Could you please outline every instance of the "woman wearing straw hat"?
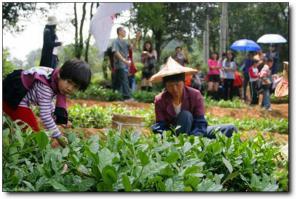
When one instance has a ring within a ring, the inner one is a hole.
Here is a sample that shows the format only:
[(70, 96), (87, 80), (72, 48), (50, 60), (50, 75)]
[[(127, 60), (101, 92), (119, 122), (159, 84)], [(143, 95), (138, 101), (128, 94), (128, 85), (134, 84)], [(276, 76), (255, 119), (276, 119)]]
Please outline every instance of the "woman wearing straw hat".
[(55, 68), (57, 65), (58, 60), (57, 58), (56, 47), (57, 47), (62, 45), (62, 43), (57, 41), (58, 39), (56, 34), (56, 30), (57, 20), (55, 16), (49, 16), (48, 19), (48, 21), (44, 29), (43, 38), (43, 46), (41, 56), (40, 66), (44, 66), (52, 68)]
[(213, 133), (215, 130), (219, 130), (227, 136), (231, 137), (233, 132), (238, 130), (232, 125), (208, 126), (205, 117), (204, 99), (200, 92), (197, 90), (184, 85), (185, 78), (185, 74), (193, 74), (198, 72), (194, 69), (182, 66), (173, 59), (169, 57), (166, 63), (159, 72), (152, 76), (150, 80), (153, 83), (162, 82), (165, 88), (164, 91), (155, 97), (155, 105), (156, 123), (152, 127), (153, 133), (161, 133), (166, 130), (176, 129), (176, 135), (183, 133), (190, 135), (202, 135), (211, 138), (215, 137)]

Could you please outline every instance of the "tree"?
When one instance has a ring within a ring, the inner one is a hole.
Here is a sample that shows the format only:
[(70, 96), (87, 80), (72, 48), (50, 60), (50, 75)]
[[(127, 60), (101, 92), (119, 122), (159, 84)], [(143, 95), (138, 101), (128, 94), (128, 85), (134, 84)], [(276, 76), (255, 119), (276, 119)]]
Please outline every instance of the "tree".
[(13, 31), (19, 32), (24, 30), (25, 26), (18, 23), (21, 18), (25, 18), (29, 19), (31, 15), (37, 12), (39, 12), (43, 15), (47, 13), (51, 7), (53, 7), (57, 5), (57, 3), (46, 3), (49, 5), (49, 9), (42, 7), (38, 7), (38, 3), (16, 2), (6, 2), (2, 3), (2, 15), (3, 21), (2, 28), (12, 32)]
[(9, 49), (4, 49), (3, 52), (2, 62), (3, 66), (3, 78), (4, 78), (16, 68), (11, 61), (8, 60), (8, 59), (10, 55), (9, 51), (7, 50)]
[(3, 3), (2, 4), (2, 12), (3, 24), (3, 28), (10, 30), (14, 27), (16, 27), (16, 30), (19, 31), (23, 29), (23, 27), (17, 26), (17, 22), (18, 22), (20, 16), (26, 16), (30, 15), (35, 11), (36, 7), (36, 3), (29, 3), (9, 2), (5, 2)]
[[(258, 3), (229, 3), (229, 39), (230, 43), (243, 38), (251, 39), (255, 41), (261, 36), (268, 33), (281, 34), (289, 41), (289, 35), (288, 12), (289, 4), (286, 2), (279, 2), (275, 3), (265, 2)], [(288, 45), (282, 45), (282, 51), (281, 55), (284, 60), (289, 60), (289, 52)], [(262, 47), (266, 49), (269, 46), (263, 44)]]
[[(85, 54), (85, 61), (88, 62), (88, 58), (89, 46), (91, 35), (89, 32), (88, 37), (86, 41)], [(93, 9), (94, 3), (91, 3), (90, 8), (90, 21), (92, 19), (93, 15)]]
[(156, 44), (155, 45), (159, 57), (161, 54), (161, 50), (167, 43), (173, 39), (177, 39), (182, 41), (189, 46), (192, 42), (195, 37), (199, 37), (202, 33), (205, 28), (204, 22), (206, 18), (206, 9), (210, 13), (212, 9), (217, 9), (217, 3), (148, 3), (134, 3), (134, 15), (131, 20), (134, 26), (141, 28), (145, 32), (151, 30)]
[(31, 51), (26, 57), (27, 62), (27, 66), (29, 67), (38, 66), (40, 62), (41, 54), (41, 50), (39, 47), (39, 49)]

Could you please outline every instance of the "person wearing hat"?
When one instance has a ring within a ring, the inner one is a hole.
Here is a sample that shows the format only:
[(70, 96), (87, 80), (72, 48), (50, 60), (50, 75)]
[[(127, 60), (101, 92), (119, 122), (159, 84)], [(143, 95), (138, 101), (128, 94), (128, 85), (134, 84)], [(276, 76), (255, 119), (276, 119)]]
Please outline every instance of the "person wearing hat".
[(164, 91), (157, 95), (154, 102), (155, 106), (156, 122), (152, 127), (153, 133), (161, 133), (166, 130), (175, 130), (176, 135), (183, 133), (199, 136), (200, 135), (211, 138), (215, 138), (214, 131), (219, 130), (228, 137), (231, 137), (233, 132), (237, 131), (236, 127), (230, 125), (208, 126), (207, 122), (204, 116), (205, 114), (204, 99), (200, 92), (196, 89), (185, 86), (185, 74), (193, 74), (198, 72), (194, 69), (182, 66), (172, 58), (170, 56), (166, 63), (159, 72), (152, 76), (149, 80), (153, 83), (162, 82), (165, 88)]
[(56, 34), (56, 30), (57, 20), (55, 16), (49, 16), (48, 19), (48, 21), (44, 29), (43, 38), (43, 44), (42, 51), (41, 55), (40, 66), (44, 66), (52, 68), (56, 68), (58, 61), (56, 47), (60, 46), (63, 44), (60, 42), (58, 42), (58, 39)]
[(281, 98), (282, 97), (288, 96), (289, 92), (288, 84), (289, 82), (288, 76), (289, 68), (289, 62), (285, 61), (283, 63), (284, 67), (283, 68), (283, 73), (282, 77), (280, 77), (277, 81), (276, 79), (277, 83), (275, 86), (275, 97)]

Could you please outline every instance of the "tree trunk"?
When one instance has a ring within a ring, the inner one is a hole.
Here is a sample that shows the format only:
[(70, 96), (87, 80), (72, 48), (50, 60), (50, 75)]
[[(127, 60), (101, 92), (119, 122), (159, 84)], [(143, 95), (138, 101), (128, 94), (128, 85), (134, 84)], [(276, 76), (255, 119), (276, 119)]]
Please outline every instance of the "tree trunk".
[[(85, 53), (85, 61), (88, 62), (88, 56), (89, 46), (91, 35), (89, 32), (88, 37), (86, 42)], [(92, 10), (93, 10), (94, 3), (91, 3), (90, 10), (90, 22), (93, 16)]]
[(226, 2), (222, 2), (224, 3), (221, 3), (222, 8), (222, 12), (220, 20), (220, 43), (219, 41), (220, 46), (220, 50), (219, 54), (221, 58), (222, 53), (226, 51), (226, 47), (228, 43), (228, 7), (227, 9), (228, 5)]
[(209, 17), (207, 14), (206, 19), (206, 21), (204, 35), (204, 48), (203, 46), (204, 50), (204, 64), (207, 65), (207, 61), (209, 58)]
[(80, 59), (83, 51), (83, 28), (86, 12), (86, 3), (83, 3), (83, 6), (82, 11), (83, 11), (80, 25), (79, 32), (79, 38), (78, 51), (77, 58)]
[(159, 60), (161, 53), (161, 47), (163, 42), (162, 37), (162, 33), (163, 35), (162, 31), (153, 31), (153, 33), (155, 36), (155, 44), (156, 42), (155, 47), (156, 52), (157, 50), (157, 58), (158, 62), (161, 62), (161, 60)]
[(79, 55), (78, 50), (78, 27), (77, 12), (76, 3), (74, 3), (74, 20), (73, 24), (75, 28), (75, 38), (74, 53), (76, 58), (78, 58), (78, 53)]

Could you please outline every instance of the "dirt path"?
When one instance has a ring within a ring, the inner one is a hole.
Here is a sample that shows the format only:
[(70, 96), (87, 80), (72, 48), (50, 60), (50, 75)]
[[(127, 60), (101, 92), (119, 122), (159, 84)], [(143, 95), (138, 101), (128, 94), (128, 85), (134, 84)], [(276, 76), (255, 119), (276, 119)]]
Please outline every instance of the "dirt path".
[(236, 118), (284, 118), (288, 119), (288, 104), (272, 104), (272, 111), (267, 111), (263, 109), (259, 106), (249, 106), (245, 108), (235, 109), (236, 108), (231, 108), (211, 107), (207, 107), (206, 112), (207, 113), (211, 114), (211, 115), (219, 117), (228, 116)]

